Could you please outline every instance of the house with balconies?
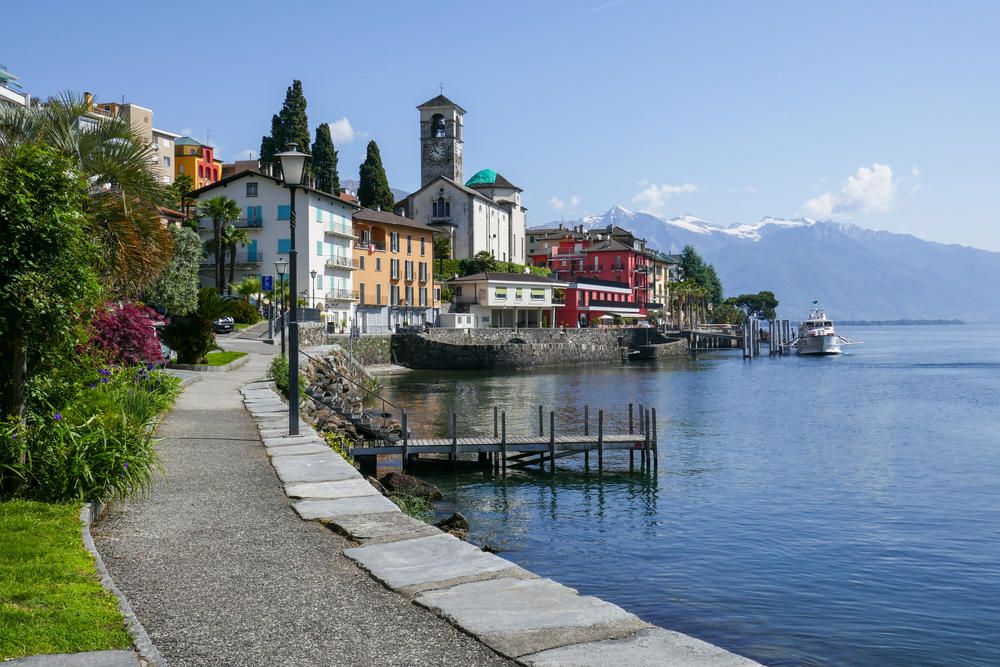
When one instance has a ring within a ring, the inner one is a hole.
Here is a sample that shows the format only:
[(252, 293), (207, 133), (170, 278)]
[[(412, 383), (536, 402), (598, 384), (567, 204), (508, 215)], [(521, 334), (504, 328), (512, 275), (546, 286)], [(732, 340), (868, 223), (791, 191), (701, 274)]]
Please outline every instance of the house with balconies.
[(355, 238), (354, 263), (357, 269), (354, 275), (355, 295), (357, 299), (355, 323), (363, 334), (397, 330), (399, 326), (435, 325), (440, 311), (440, 288), (434, 285), (433, 270), (433, 229), (425, 224), (387, 212), (363, 208), (353, 214)]
[(555, 327), (559, 319), (559, 311), (564, 307), (562, 291), (569, 285), (565, 282), (533, 273), (486, 272), (452, 279), (445, 283), (453, 291), (453, 313), (474, 315), (472, 326), (480, 328), (499, 327), (522, 328)]
[[(357, 268), (354, 261), (354, 233), (352, 216), (360, 207), (335, 195), (307, 187), (297, 187), (296, 192), (296, 217), (295, 246), (297, 253), (297, 294), (313, 307), (328, 311), (328, 321), (352, 320), (356, 301), (353, 274)], [(244, 215), (228, 223), (246, 231), (247, 243), (237, 249), (235, 280), (272, 274), (277, 279), (274, 263), (278, 258), (288, 261), (291, 248), (289, 190), (280, 179), (248, 169), (191, 192), (189, 196), (200, 204), (215, 196), (224, 196), (237, 202)], [(203, 260), (201, 275), (203, 286), (214, 286), (214, 255)], [(199, 218), (197, 231), (203, 240), (211, 240), (213, 233), (213, 221), (209, 218)]]

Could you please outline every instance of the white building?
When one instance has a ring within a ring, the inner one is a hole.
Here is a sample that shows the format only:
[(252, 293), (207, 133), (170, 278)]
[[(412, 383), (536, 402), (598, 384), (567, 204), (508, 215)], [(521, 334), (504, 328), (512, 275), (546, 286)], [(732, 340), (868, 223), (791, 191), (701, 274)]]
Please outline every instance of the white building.
[(564, 306), (555, 293), (555, 289), (565, 289), (569, 284), (532, 273), (511, 273), (487, 272), (461, 277), (449, 281), (445, 284), (453, 290), (454, 313), (474, 315), (472, 322), (462, 322), (441, 316), (443, 326), (472, 327), (520, 327), (524, 328), (553, 327), (557, 320), (557, 309)]
[(18, 77), (8, 72), (6, 66), (0, 65), (0, 103), (8, 102), (22, 106), (30, 106), (31, 102), (31, 98), (29, 94), (20, 91), (21, 86), (18, 82)]
[[(310, 188), (298, 187), (296, 191), (296, 214), (297, 286), (299, 293), (311, 306), (327, 310), (331, 321), (352, 319), (356, 297), (352, 276), (356, 266), (353, 259), (353, 235), (352, 214), (361, 207), (336, 196)], [(288, 261), (291, 242), (289, 223), (290, 211), (290, 194), (280, 179), (252, 171), (244, 171), (194, 191), (191, 196), (200, 204), (216, 196), (224, 196), (237, 202), (245, 215), (231, 224), (246, 230), (249, 241), (248, 246), (238, 248), (235, 277), (236, 283), (246, 277), (273, 275), (278, 282), (274, 262), (280, 258)], [(202, 265), (201, 277), (203, 286), (214, 286), (214, 257), (208, 257)], [(211, 218), (201, 218), (198, 227), (200, 236), (205, 240), (212, 239), (213, 225)], [(314, 281), (311, 271), (317, 272)]]
[(421, 188), (396, 204), (396, 213), (436, 228), (439, 234), (451, 238), (453, 258), (470, 258), (483, 251), (489, 252), (497, 260), (525, 264), (526, 208), (521, 205), (521, 190), (492, 169), (478, 171), (468, 182), (463, 182), (464, 109), (440, 95), (417, 107), (420, 113), (421, 169)]

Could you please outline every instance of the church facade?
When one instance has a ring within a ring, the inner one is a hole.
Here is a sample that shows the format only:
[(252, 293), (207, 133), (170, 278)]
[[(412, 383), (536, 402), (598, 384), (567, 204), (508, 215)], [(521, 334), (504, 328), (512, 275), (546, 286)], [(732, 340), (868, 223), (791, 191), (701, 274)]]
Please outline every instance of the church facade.
[(465, 183), (463, 170), (464, 116), (466, 111), (442, 94), (417, 107), (420, 115), (421, 171), (421, 188), (396, 204), (396, 213), (435, 228), (436, 235), (450, 238), (453, 258), (470, 258), (483, 251), (502, 261), (524, 264), (526, 260), (525, 248), (526, 210), (521, 204), (521, 189), (493, 170), (483, 169)]

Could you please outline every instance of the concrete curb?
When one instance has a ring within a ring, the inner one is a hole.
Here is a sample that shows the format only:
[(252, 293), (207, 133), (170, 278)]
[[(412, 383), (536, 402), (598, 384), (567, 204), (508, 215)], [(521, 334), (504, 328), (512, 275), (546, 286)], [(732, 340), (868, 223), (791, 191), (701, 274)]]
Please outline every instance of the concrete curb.
[(501, 656), (525, 665), (562, 664), (587, 665), (633, 664), (710, 665), (720, 667), (751, 667), (759, 663), (691, 637), (652, 626), (620, 607), (540, 577), (509, 561), (409, 517), (369, 485), (355, 468), (334, 451), (319, 451), (322, 440), (312, 426), (300, 421), (300, 436), (287, 435), (287, 411), (274, 411), (279, 397), (268, 382), (253, 382), (240, 387), (245, 406), (254, 419), (272, 465), (293, 507), (303, 520), (317, 521), (360, 545), (344, 550), (344, 555), (387, 588), (452, 624)]
[(144, 627), (134, 613), (127, 599), (114, 582), (97, 549), (90, 531), (90, 527), (93, 522), (103, 511), (106, 506), (102, 503), (95, 502), (85, 504), (81, 509), (80, 516), (84, 546), (95, 559), (95, 568), (98, 573), (102, 586), (118, 599), (118, 608), (124, 617), (127, 629), (132, 638), (135, 649), (141, 659), (140, 663), (154, 667), (166, 667), (166, 662), (159, 653)]
[(189, 364), (180, 364), (172, 363), (167, 366), (168, 369), (182, 370), (198, 372), (206, 372), (213, 373), (230, 371), (243, 366), (250, 360), (251, 354), (245, 354), (244, 356), (222, 366), (197, 365)]

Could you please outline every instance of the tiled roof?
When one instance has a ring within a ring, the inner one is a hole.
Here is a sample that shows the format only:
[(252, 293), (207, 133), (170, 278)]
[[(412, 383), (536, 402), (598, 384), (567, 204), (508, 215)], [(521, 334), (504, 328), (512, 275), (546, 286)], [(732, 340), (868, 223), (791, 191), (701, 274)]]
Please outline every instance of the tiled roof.
[(434, 232), (433, 228), (423, 223), (384, 211), (379, 211), (368, 208), (363, 208), (353, 214), (353, 220), (358, 221), (403, 226), (420, 229), (429, 232)]
[(418, 109), (451, 106), (455, 107), (462, 113), (468, 113), (462, 108), (453, 102), (442, 94), (439, 95), (416, 107)]
[(491, 281), (524, 282), (543, 282), (552, 283), (555, 285), (565, 285), (563, 281), (556, 280), (550, 277), (538, 275), (533, 273), (486, 272), (461, 277), (448, 281), (451, 282), (469, 282), (486, 280)]

